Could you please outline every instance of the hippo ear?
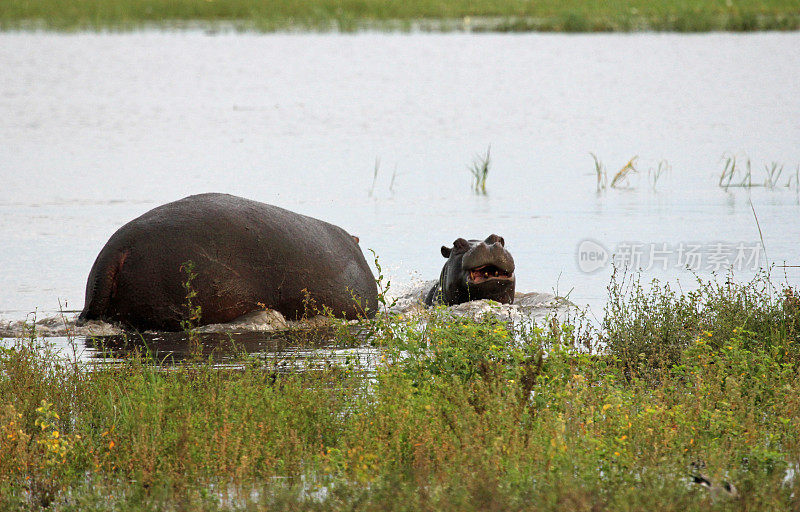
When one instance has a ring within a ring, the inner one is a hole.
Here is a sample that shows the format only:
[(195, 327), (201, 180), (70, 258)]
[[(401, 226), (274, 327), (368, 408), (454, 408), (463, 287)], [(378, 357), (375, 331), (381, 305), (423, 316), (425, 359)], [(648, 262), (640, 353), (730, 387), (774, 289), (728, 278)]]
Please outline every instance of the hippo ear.
[(459, 238), (454, 241), (453, 246), (454, 244), (454, 249), (465, 250), (469, 249), (470, 246), (468, 241), (462, 238)]
[(357, 245), (358, 245), (360, 241), (359, 237), (352, 235), (351, 236), (352, 238)]
[(442, 245), (441, 250), (442, 257), (449, 258), (450, 255), (452, 251), (452, 249)]
[(496, 243), (498, 243), (502, 246), (504, 247), (505, 243), (504, 238), (498, 235), (494, 234), (491, 234), (485, 241), (485, 243), (489, 245)]

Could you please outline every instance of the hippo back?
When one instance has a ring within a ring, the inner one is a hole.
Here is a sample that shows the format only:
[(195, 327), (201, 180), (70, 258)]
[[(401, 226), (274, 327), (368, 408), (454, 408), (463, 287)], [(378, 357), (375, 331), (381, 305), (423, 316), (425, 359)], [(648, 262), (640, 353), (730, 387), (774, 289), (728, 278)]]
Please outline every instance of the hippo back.
[(176, 330), (188, 316), (186, 282), (194, 294), (193, 305), (201, 307), (201, 324), (225, 322), (259, 308), (275, 309), (293, 320), (310, 310), (327, 308), (332, 314), (347, 318), (373, 314), (377, 301), (377, 290), (373, 276), (354, 238), (337, 226), (274, 206), (224, 194), (203, 194), (185, 198), (156, 208), (123, 226), (110, 238), (95, 262), (87, 282), (86, 303), (81, 319), (99, 318), (118, 321), (137, 328)]

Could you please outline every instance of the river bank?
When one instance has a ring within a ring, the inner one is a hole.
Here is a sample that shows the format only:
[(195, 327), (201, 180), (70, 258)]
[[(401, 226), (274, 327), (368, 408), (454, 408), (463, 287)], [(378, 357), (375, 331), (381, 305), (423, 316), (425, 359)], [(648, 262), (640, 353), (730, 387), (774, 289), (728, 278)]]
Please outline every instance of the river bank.
[[(797, 463), (800, 458), (800, 301), (793, 290), (777, 288), (764, 276), (744, 286), (704, 282), (698, 292), (678, 293), (663, 285), (614, 280), (601, 328), (577, 317), (565, 322), (506, 323), (490, 315), (476, 322), (438, 309), (416, 323), (381, 317), (369, 326), (370, 363), (355, 358), (307, 360), (303, 371), (283, 371), (277, 358), (253, 358), (234, 368), (222, 368), (201, 354), (165, 368), (146, 353), (131, 354), (118, 365), (88, 368), (51, 355), (29, 339), (0, 351), (0, 507), (21, 510), (205, 510), (531, 510), (646, 510), (658, 501), (661, 510), (743, 510), (788, 509), (797, 504)], [(343, 328), (336, 337), (341, 344), (364, 345)]]
[(81, 0), (66, 3), (53, 0), (6, 0), (0, 7), (0, 26), (5, 29), (38, 28), (49, 30), (135, 30), (146, 26), (168, 28), (204, 25), (212, 31), (227, 28), (258, 31), (332, 31), (389, 30), (526, 32), (533, 31), (556, 32), (662, 31), (682, 32), (796, 30), (800, 27), (800, 6), (795, 0), (763, 0), (755, 2), (695, 2), (690, 5), (677, 0), (656, 3), (639, 0), (612, 2), (559, 1), (527, 2), (504, 0), (434, 2), (427, 0), (404, 2), (388, 2), (379, 0), (294, 2), (286, 0), (265, 3), (254, 0), (179, 0), (167, 2), (162, 0), (118, 0), (101, 2)]

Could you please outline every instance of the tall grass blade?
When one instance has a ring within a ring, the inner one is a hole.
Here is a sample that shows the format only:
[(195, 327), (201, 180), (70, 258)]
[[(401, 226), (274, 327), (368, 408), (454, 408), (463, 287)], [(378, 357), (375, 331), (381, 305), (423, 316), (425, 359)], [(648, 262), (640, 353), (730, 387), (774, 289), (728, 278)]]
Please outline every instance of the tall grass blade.
[(748, 199), (749, 203), (754, 216), (759, 235), (762, 248), (764, 251), (765, 259), (769, 265), (769, 260), (766, 247), (764, 241), (763, 235), (757, 215), (753, 205), (752, 200)]
[(598, 157), (594, 153), (590, 152), (589, 154), (591, 155), (594, 161), (595, 168), (596, 174), (596, 192), (604, 191), (607, 187), (607, 174), (603, 163), (599, 161)]
[(765, 165), (764, 167), (767, 177), (766, 175), (765, 185), (770, 189), (774, 189), (777, 185), (781, 175), (783, 171), (783, 166), (776, 162), (772, 162), (771, 165)]
[(610, 187), (613, 188), (618, 188), (624, 186), (628, 187), (628, 178), (630, 174), (639, 173), (635, 166), (635, 163), (639, 156), (635, 156), (629, 160), (616, 174), (612, 180)]
[(648, 169), (648, 177), (650, 184), (652, 190), (655, 191), (657, 187), (657, 184), (662, 175), (668, 172), (672, 169), (670, 164), (665, 160), (661, 160), (658, 164), (657, 169)]
[(373, 174), (373, 178), (371, 187), (369, 191), (369, 197), (372, 197), (375, 189), (378, 173), (379, 175), (380, 161), (380, 157), (376, 157)]
[(732, 179), (736, 169), (736, 157), (732, 155), (725, 157), (723, 154), (723, 158), (725, 158), (725, 163), (723, 171), (720, 176), (718, 186), (722, 187), (727, 191)]
[(486, 182), (491, 164), (491, 157), (490, 153), (491, 149), (491, 145), (489, 145), (485, 155), (477, 155), (469, 168), (473, 178), (472, 183), (473, 192), (480, 195), (486, 195)]

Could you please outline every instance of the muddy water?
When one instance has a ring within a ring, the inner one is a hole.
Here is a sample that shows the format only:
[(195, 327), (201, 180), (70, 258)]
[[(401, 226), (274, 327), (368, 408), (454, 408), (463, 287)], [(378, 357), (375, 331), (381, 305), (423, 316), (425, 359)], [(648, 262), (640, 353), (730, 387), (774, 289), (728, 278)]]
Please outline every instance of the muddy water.
[[(1, 33), (0, 43), (0, 319), (8, 321), (81, 309), (86, 276), (98, 251), (117, 227), (155, 206), (196, 192), (221, 191), (245, 196), (334, 222), (360, 237), (362, 248), (376, 251), (398, 294), (419, 280), (436, 278), (443, 262), (438, 247), (460, 237), (504, 236), (517, 264), (518, 291), (557, 292), (601, 315), (614, 254), (649, 278), (676, 280), (689, 289), (696, 275), (724, 274), (730, 266), (742, 280), (763, 264), (800, 265), (800, 207), (796, 174), (800, 153), (800, 33), (676, 35), (490, 35), (444, 34), (269, 35), (147, 31), (123, 34)], [(751, 159), (751, 183), (765, 182), (764, 165), (777, 162), (785, 166), (774, 187), (718, 187), (725, 153)], [(620, 187), (597, 193), (592, 151), (607, 168), (608, 180), (634, 155), (639, 172)], [(473, 194), (468, 165), (491, 144), (491, 163), (486, 195)], [(788, 266), (773, 270), (774, 279), (800, 285), (799, 268)], [(664, 159), (671, 168), (655, 180), (652, 173)]]

